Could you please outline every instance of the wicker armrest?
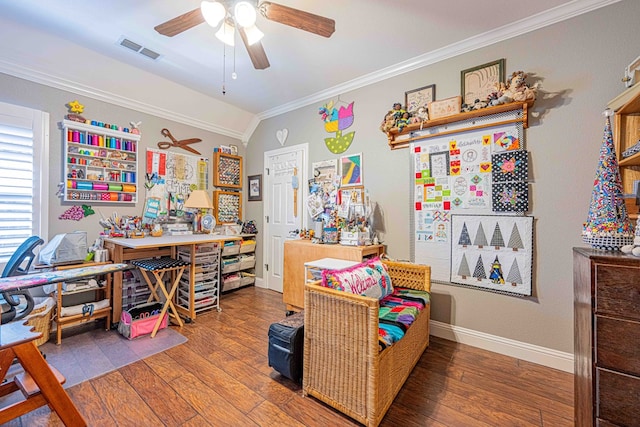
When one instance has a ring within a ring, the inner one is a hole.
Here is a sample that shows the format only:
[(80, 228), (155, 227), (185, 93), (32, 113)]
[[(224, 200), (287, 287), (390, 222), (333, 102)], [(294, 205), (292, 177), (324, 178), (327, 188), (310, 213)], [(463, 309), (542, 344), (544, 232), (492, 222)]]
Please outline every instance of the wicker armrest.
[(431, 283), (430, 278), (430, 266), (420, 264), (416, 264), (408, 262), (402, 262), (383, 260), (383, 262), (387, 267), (392, 284), (395, 287), (403, 287), (430, 292)]

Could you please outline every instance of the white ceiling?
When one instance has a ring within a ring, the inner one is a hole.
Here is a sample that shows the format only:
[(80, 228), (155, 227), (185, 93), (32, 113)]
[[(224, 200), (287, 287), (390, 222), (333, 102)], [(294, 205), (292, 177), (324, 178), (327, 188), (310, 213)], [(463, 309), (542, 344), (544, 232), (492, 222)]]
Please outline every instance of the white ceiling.
[[(425, 0), (278, 0), (282, 4), (331, 18), (336, 21), (336, 32), (328, 39), (258, 17), (257, 24), (265, 34), (262, 43), (271, 64), (267, 70), (254, 70), (240, 39), (236, 36), (235, 69), (239, 77), (233, 81), (230, 76), (234, 66), (234, 51), (226, 47), (226, 95), (222, 95), (223, 63), (223, 44), (214, 37), (215, 30), (204, 23), (170, 39), (155, 32), (154, 26), (200, 6), (200, 0), (113, 0), (107, 1), (65, 0), (20, 0), (0, 2), (0, 15), (6, 19), (70, 41), (98, 53), (157, 75), (253, 114), (261, 116), (321, 93), (364, 84), (392, 70), (406, 70), (427, 58), (457, 46), (456, 54), (462, 53), (466, 42), (500, 31), (503, 37), (508, 37), (512, 28), (524, 32), (612, 3), (618, 0), (542, 0), (518, 2), (511, 0), (449, 0), (445, 1)], [(162, 55), (156, 62), (120, 46), (118, 42), (123, 36)]]

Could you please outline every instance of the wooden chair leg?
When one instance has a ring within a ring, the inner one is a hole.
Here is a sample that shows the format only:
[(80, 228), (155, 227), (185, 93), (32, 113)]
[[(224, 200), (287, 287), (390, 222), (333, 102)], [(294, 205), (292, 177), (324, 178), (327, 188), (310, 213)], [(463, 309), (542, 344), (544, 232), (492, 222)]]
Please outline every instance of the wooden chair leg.
[[(149, 288), (151, 293), (147, 301), (147, 302), (160, 301), (159, 295), (157, 294), (157, 290), (159, 285), (159, 281), (158, 281), (154, 284), (149, 277), (147, 273), (147, 270), (140, 268), (140, 270)], [(153, 272), (155, 277), (155, 272)]]
[[(39, 388), (41, 394), (52, 410), (56, 412), (60, 418), (67, 427), (83, 427), (87, 425), (82, 416), (77, 409), (36, 346), (34, 340), (26, 343), (20, 344), (12, 348), (16, 356), (26, 372), (30, 375)], [(39, 403), (34, 400), (34, 404)]]
[[(183, 323), (177, 312), (177, 311), (173, 303), (173, 296), (177, 289), (181, 275), (185, 268), (184, 266), (179, 268), (171, 286), (171, 289), (168, 293), (163, 282), (159, 281), (158, 284), (162, 292), (166, 299), (162, 309), (158, 320), (154, 326), (151, 335), (152, 339), (156, 335), (163, 318), (169, 309), (171, 309), (171, 312), (176, 319), (180, 327), (183, 327)], [(152, 273), (156, 274), (156, 270)]]

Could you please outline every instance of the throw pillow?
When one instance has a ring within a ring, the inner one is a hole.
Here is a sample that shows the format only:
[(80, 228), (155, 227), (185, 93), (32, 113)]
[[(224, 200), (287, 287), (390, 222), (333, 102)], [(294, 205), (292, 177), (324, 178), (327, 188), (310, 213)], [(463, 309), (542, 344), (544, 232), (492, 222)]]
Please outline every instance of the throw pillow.
[(340, 270), (324, 270), (322, 273), (322, 286), (369, 297), (380, 299), (394, 292), (390, 277), (383, 262), (377, 257), (351, 267)]

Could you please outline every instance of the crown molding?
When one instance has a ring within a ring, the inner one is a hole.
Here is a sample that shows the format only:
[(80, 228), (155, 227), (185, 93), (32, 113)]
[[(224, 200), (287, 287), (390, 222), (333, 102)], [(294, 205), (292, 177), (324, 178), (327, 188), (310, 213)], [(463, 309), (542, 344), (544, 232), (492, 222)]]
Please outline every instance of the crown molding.
[(245, 148), (247, 147), (248, 143), (249, 140), (255, 130), (259, 124), (261, 120), (255, 114), (242, 135), (241, 141)]
[(27, 80), (128, 108), (240, 140), (246, 146), (253, 133), (261, 121), (273, 117), (313, 104), (322, 102), (330, 98), (394, 77), (413, 71), (420, 68), (527, 33), (616, 3), (622, 0), (574, 0), (568, 3), (441, 48), (351, 80), (313, 94), (254, 115), (244, 132), (239, 132), (187, 116), (181, 113), (145, 103), (68, 80), (64, 78), (0, 59), (0, 72)]
[(621, 1), (622, 0), (573, 0), (573, 1), (523, 19), (429, 52), (380, 70), (365, 75), (322, 91), (263, 112), (257, 115), (260, 120), (271, 118), (315, 103), (323, 102), (327, 99), (394, 77), (398, 76), (435, 63), (507, 40), (563, 21)]
[(243, 136), (242, 133), (187, 116), (181, 113), (148, 104), (112, 93), (71, 81), (55, 75), (47, 73), (15, 63), (0, 59), (0, 72), (30, 81), (91, 98), (121, 106), (127, 108), (201, 129), (240, 140)]

